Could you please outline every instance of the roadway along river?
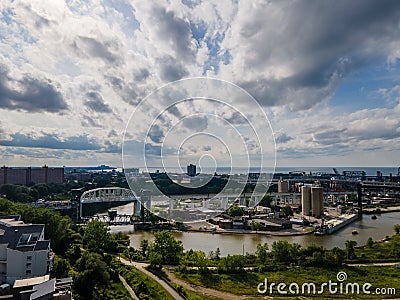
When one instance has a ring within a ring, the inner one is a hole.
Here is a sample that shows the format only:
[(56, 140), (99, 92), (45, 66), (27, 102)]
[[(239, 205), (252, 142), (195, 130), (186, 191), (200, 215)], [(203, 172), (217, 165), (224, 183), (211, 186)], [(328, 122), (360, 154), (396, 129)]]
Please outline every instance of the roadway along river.
[[(363, 218), (350, 224), (346, 227), (338, 231), (331, 235), (321, 236), (310, 235), (294, 236), (268, 236), (239, 234), (235, 235), (217, 234), (194, 232), (173, 232), (176, 239), (181, 240), (185, 249), (202, 250), (207, 254), (211, 251), (219, 247), (223, 257), (229, 254), (242, 254), (244, 248), (244, 252), (254, 253), (258, 244), (267, 242), (270, 246), (274, 241), (281, 240), (286, 240), (291, 243), (295, 242), (303, 246), (307, 246), (312, 244), (324, 246), (329, 249), (337, 246), (344, 249), (345, 240), (355, 240), (360, 245), (365, 244), (368, 238), (371, 237), (375, 240), (382, 239), (395, 233), (393, 228), (394, 224), (400, 224), (400, 212), (395, 212), (378, 215), (376, 220), (371, 219), (371, 215), (363, 215)], [(151, 232), (133, 232), (133, 226), (111, 226), (111, 232), (115, 232), (120, 231), (129, 232), (131, 244), (135, 249), (140, 248), (140, 242), (144, 239), (152, 240), (153, 236)], [(358, 231), (357, 235), (351, 234), (354, 229)], [(121, 209), (120, 213), (127, 213), (126, 209)]]

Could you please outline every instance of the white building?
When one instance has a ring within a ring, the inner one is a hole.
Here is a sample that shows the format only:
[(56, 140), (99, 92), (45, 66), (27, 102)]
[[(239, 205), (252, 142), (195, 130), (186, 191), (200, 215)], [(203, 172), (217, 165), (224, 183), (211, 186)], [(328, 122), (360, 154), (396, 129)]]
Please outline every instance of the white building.
[(50, 240), (44, 240), (44, 224), (26, 224), (20, 220), (20, 216), (0, 216), (0, 282), (12, 285), (16, 281), (14, 280), (43, 276), (49, 273), (51, 261), (50, 252)]

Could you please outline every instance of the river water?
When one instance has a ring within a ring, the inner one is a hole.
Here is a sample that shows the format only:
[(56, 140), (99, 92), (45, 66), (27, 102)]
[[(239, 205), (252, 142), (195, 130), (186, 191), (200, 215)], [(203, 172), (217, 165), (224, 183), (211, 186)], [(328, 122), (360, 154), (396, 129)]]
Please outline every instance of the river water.
[[(297, 243), (304, 247), (314, 244), (330, 249), (336, 246), (343, 248), (346, 240), (354, 240), (360, 245), (365, 244), (369, 236), (374, 240), (383, 239), (386, 235), (390, 236), (394, 234), (393, 225), (400, 223), (400, 212), (381, 214), (377, 216), (377, 219), (373, 220), (370, 215), (363, 215), (363, 218), (352, 223), (331, 235), (321, 236), (316, 236), (312, 234), (297, 236), (279, 236), (243, 234), (218, 234), (195, 232), (173, 232), (175, 238), (182, 241), (185, 250), (203, 250), (206, 254), (219, 248), (222, 256), (233, 254), (254, 253), (258, 244), (267, 242), (270, 246), (274, 241), (281, 240), (286, 240), (291, 243)], [(130, 237), (131, 246), (137, 249), (140, 247), (140, 242), (145, 239), (149, 240), (153, 240), (153, 236), (151, 232), (139, 231), (135, 232), (133, 226), (111, 226), (111, 232), (123, 231), (129, 233)], [(131, 213), (132, 209), (130, 204), (118, 208), (119, 213)], [(351, 234), (354, 229), (358, 231), (357, 235)]]

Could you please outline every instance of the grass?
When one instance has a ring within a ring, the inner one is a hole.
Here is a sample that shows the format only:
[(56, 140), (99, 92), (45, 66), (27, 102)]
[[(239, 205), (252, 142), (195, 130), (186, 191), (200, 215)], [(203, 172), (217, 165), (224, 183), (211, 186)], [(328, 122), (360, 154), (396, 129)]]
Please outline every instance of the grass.
[(120, 264), (119, 269), (120, 274), (122, 275), (138, 297), (140, 299), (153, 300), (151, 299), (158, 300), (175, 300), (161, 285), (151, 278), (147, 276), (135, 268), (131, 266), (127, 266)]
[[(204, 276), (197, 274), (175, 274), (188, 283), (215, 289), (226, 292), (238, 295), (247, 295), (254, 296), (258, 295), (257, 289), (257, 285), (267, 277), (269, 283), (278, 283), (283, 282), (287, 284), (296, 283), (301, 287), (302, 283), (314, 282), (318, 288), (322, 283), (331, 281), (338, 282), (336, 276), (339, 271), (346, 272), (348, 278), (344, 283), (357, 283), (361, 286), (365, 283), (371, 283), (372, 287), (369, 290), (374, 291), (376, 287), (383, 288), (396, 288), (396, 294), (391, 297), (400, 297), (400, 271), (394, 267), (341, 267), (343, 268), (333, 270), (318, 268), (296, 268), (288, 270), (262, 273), (250, 272), (242, 274), (208, 274)], [(345, 294), (339, 295), (339, 293), (333, 298), (340, 298), (345, 299), (351, 296), (354, 298), (372, 299), (391, 298), (387, 295), (383, 296), (362, 294), (362, 295), (349, 295)], [(327, 287), (324, 293), (317, 298), (326, 297), (330, 297)], [(275, 287), (273, 296), (279, 296)]]
[(217, 298), (204, 295), (199, 295), (192, 291), (185, 289), (183, 289), (185, 293), (186, 300), (220, 300), (220, 298)]
[(369, 261), (399, 261), (400, 257), (396, 259), (393, 255), (392, 248), (394, 243), (400, 243), (400, 234), (391, 237), (386, 241), (374, 241), (372, 247), (365, 245), (355, 248), (356, 259), (348, 262), (350, 263), (360, 261), (366, 262)]
[(154, 270), (148, 269), (148, 270), (171, 286), (174, 290), (184, 298), (187, 300), (219, 300), (219, 298), (211, 297), (204, 295), (199, 295), (196, 293), (183, 287), (183, 286), (176, 284), (170, 281), (168, 277), (165, 273), (164, 271)]
[(112, 284), (110, 286), (107, 290), (107, 299), (124, 300), (131, 300), (131, 298), (129, 293), (125, 288), (121, 282), (112, 282)]

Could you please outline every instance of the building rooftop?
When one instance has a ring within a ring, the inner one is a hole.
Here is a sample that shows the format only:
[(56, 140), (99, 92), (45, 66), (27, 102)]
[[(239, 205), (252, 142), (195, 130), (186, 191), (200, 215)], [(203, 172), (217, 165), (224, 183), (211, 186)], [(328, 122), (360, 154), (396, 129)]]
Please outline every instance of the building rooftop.
[(26, 224), (20, 220), (20, 216), (2, 216), (0, 219), (0, 244), (7, 244), (8, 248), (20, 251), (33, 251), (46, 250), (49, 248), (50, 242), (47, 240), (43, 240), (44, 226), (43, 224)]
[(47, 295), (50, 295), (54, 293), (55, 291), (56, 280), (54, 277), (53, 279), (46, 281), (33, 287), (33, 291), (34, 291), (31, 296), (31, 298), (32, 300), (37, 299), (39, 299)]
[(15, 280), (13, 287), (13, 288), (17, 288), (31, 286), (43, 283), (44, 282), (49, 281), (49, 275), (45, 275), (43, 276), (35, 277), (31, 278), (21, 279)]

